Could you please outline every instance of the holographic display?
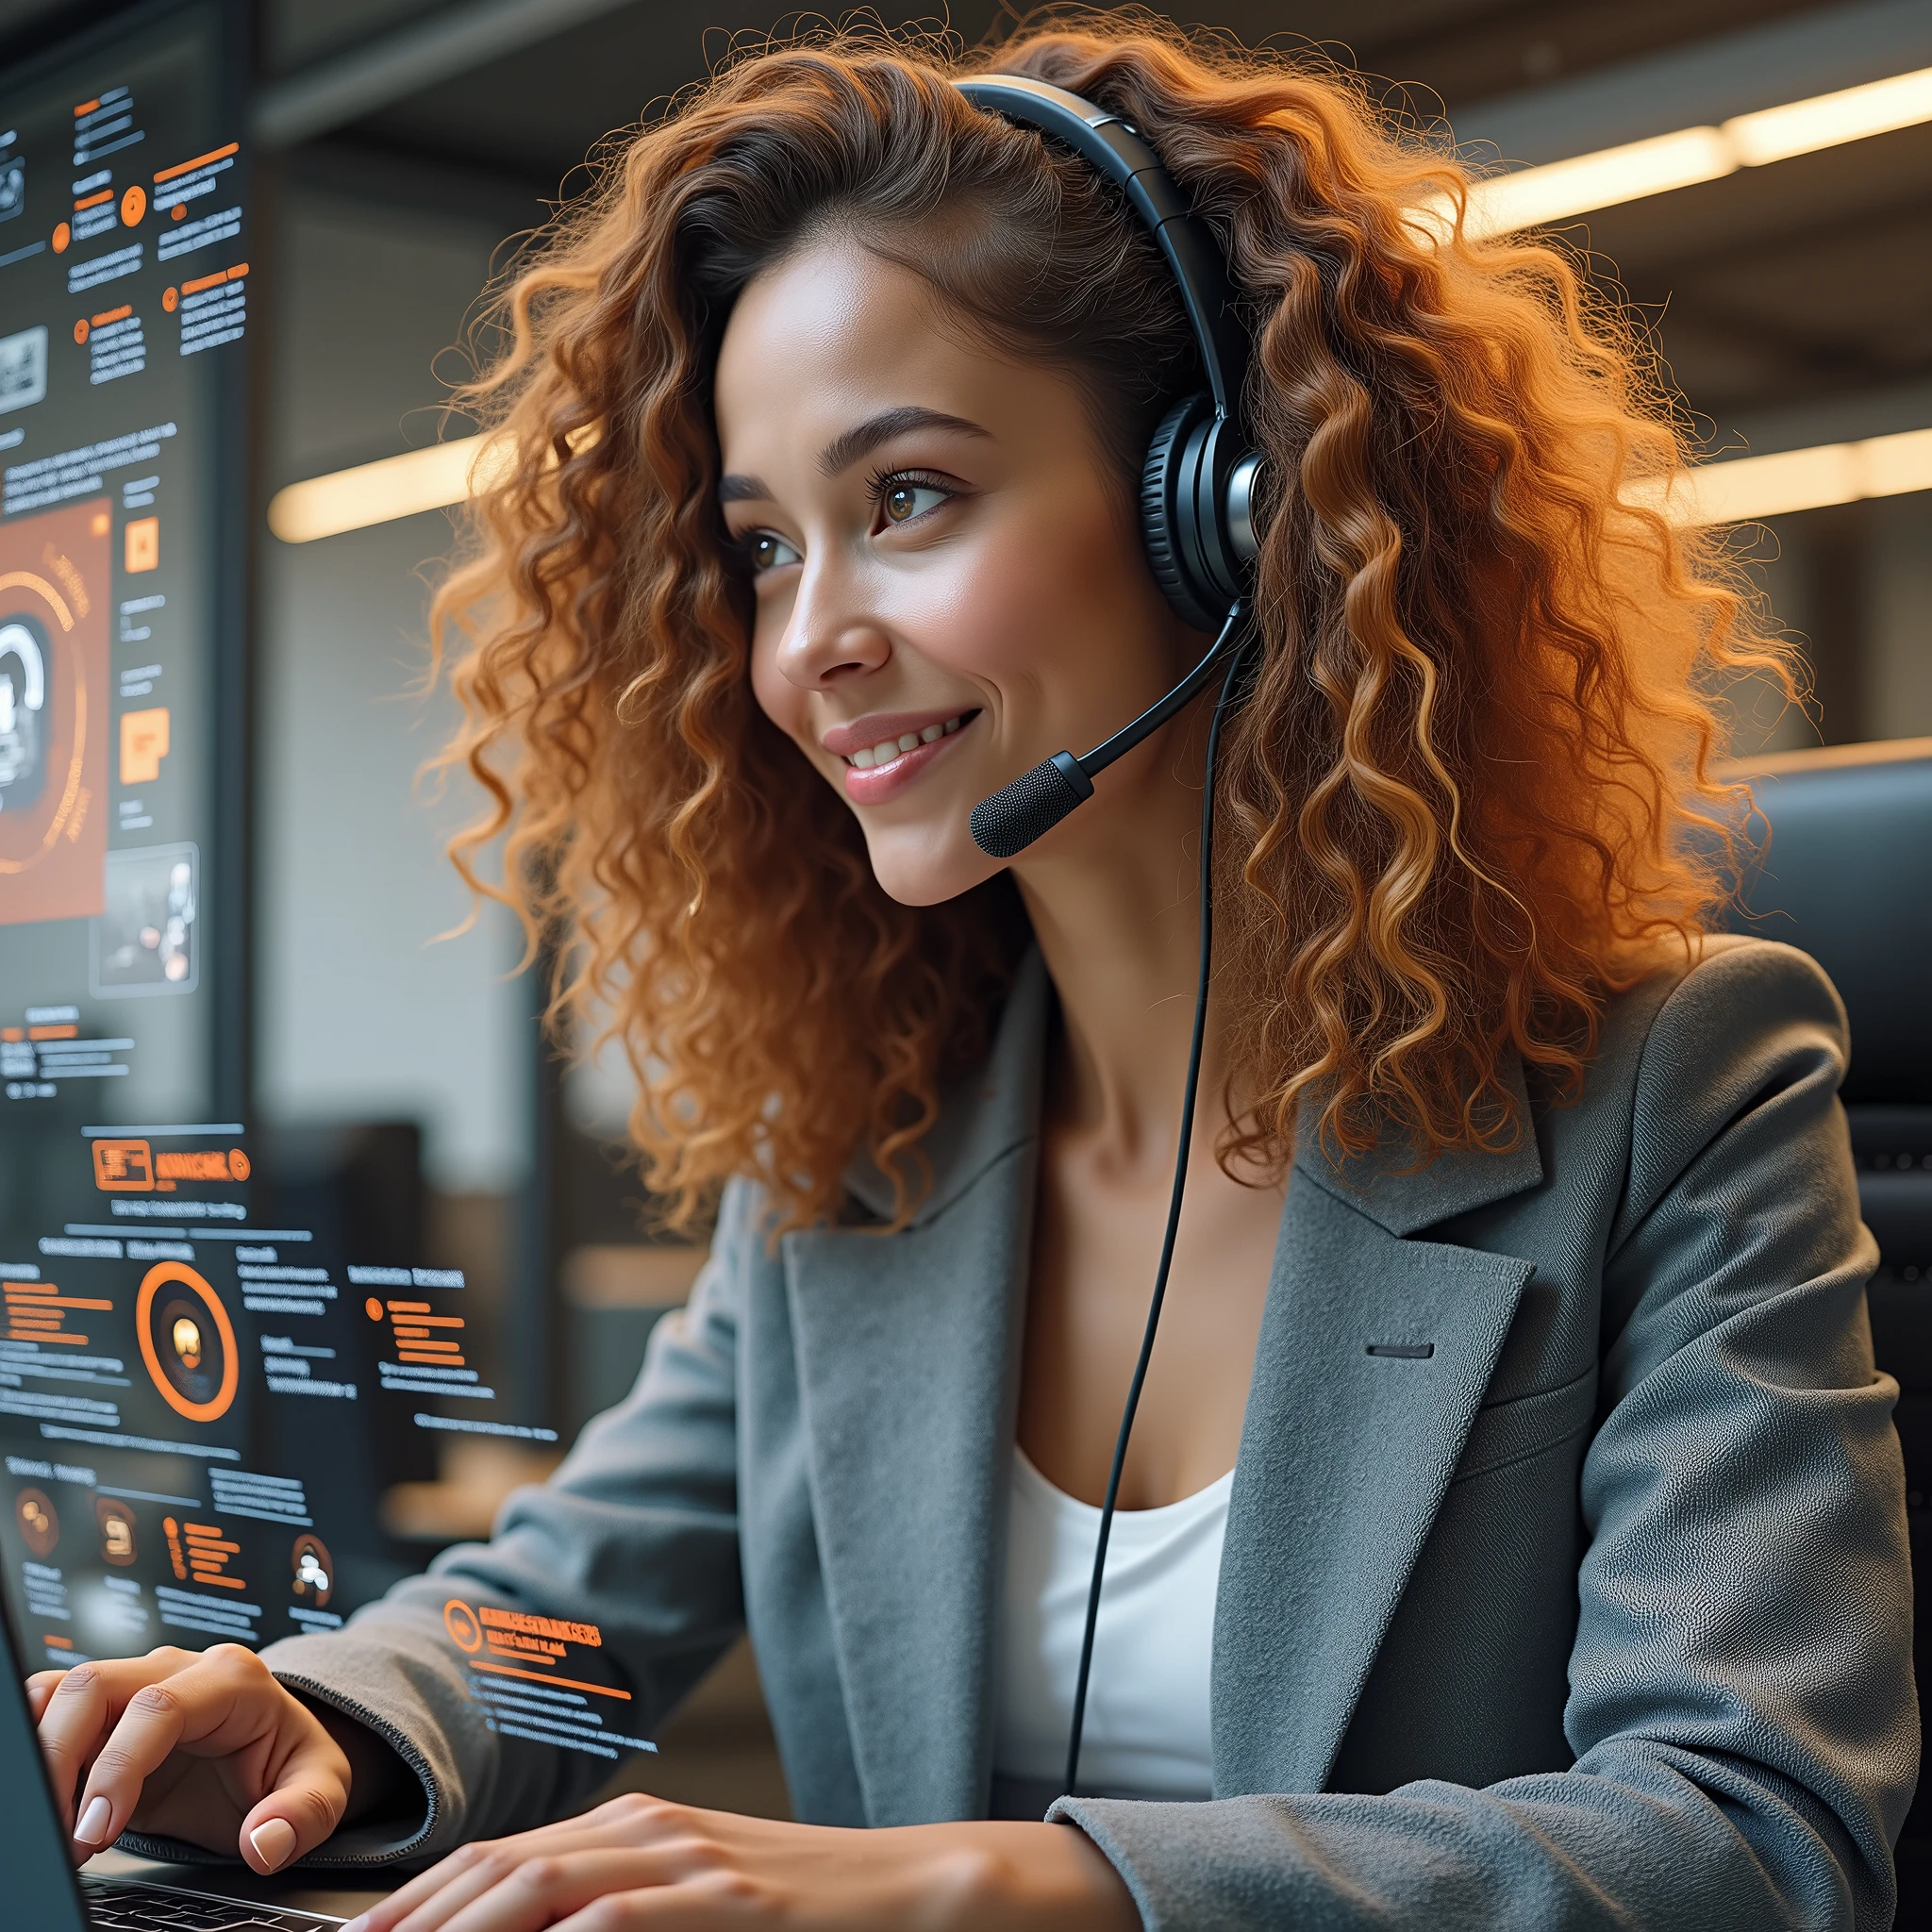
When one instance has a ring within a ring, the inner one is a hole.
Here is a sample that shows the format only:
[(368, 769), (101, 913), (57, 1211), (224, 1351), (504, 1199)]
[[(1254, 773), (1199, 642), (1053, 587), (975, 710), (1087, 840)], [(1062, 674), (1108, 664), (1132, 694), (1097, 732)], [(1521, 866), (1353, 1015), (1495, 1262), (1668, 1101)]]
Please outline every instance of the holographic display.
[(255, 1642), (335, 1625), (398, 1574), (375, 1521), (386, 1483), (428, 1473), (435, 1445), (463, 1434), (554, 1441), (515, 1415), (479, 1363), (465, 1277), (300, 1210), (263, 1178), (243, 1079), (245, 661), (242, 648), (244, 367), (253, 330), (242, 6), (231, 0), (125, 17), (40, 66), (0, 75), (0, 1571), (30, 1670), (175, 1643)]

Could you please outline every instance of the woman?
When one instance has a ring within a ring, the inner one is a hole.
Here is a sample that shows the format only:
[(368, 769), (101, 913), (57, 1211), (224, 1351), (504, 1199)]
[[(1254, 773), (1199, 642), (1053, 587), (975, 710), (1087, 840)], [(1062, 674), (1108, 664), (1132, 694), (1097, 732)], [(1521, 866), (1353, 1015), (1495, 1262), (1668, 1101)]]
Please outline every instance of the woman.
[[(1870, 1264), (1840, 1108), (1843, 1013), (1817, 969), (1789, 949), (1703, 939), (1716, 877), (1687, 836), (1717, 811), (1715, 678), (1783, 665), (1714, 548), (1657, 513), (1681, 452), (1632, 341), (1547, 248), (1462, 240), (1456, 169), (1384, 132), (1345, 81), (1099, 27), (1024, 38), (974, 64), (1066, 87), (1139, 127), (1223, 243), (1254, 341), (1246, 426), (1265, 455), (1252, 674), (1226, 718), (1217, 787), (1216, 968), (1172, 1294), (1124, 1468), (1076, 1796), (1060, 1785), (1096, 1513), (1161, 1237), (1191, 1021), (1206, 700), (1106, 772), (1095, 795), (1003, 869), (968, 834), (971, 808), (1062, 747), (1095, 745), (1174, 683), (1208, 645), (1156, 584), (1135, 522), (1141, 456), (1169, 403), (1201, 384), (1174, 276), (1117, 192), (1076, 156), (967, 102), (925, 54), (858, 42), (751, 58), (647, 134), (515, 291), (513, 347), (486, 385), (519, 452), (442, 609), (467, 627), (465, 741), (534, 920), (568, 928), (589, 993), (615, 1001), (645, 1092), (633, 1125), (657, 1185), (688, 1221), (722, 1191), (712, 1259), (625, 1405), (591, 1426), (556, 1478), (338, 1635), (50, 1673), (34, 1689), (79, 1855), (128, 1830), (280, 1865), (454, 1854), (367, 1917), (368, 1926), (1392, 1924), (1882, 1925), (1916, 1752), (1901, 1466), (1861, 1304)], [(748, 1624), (800, 1819), (785, 1825), (633, 1800), (493, 1841), (584, 1802), (602, 1765), (491, 1727), (442, 1618), (452, 1598), (594, 1623), (634, 1729), (648, 1730)]]

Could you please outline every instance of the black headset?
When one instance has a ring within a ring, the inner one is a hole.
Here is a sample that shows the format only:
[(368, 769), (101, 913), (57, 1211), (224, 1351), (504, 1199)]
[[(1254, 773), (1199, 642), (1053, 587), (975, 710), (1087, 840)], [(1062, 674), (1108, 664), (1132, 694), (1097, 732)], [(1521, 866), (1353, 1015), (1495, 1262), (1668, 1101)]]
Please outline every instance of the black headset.
[(1248, 644), (1249, 580), (1258, 546), (1253, 513), (1262, 458), (1246, 443), (1238, 410), (1250, 349), (1221, 254), (1149, 144), (1122, 118), (1058, 88), (1019, 76), (991, 75), (956, 83), (975, 106), (1035, 128), (1072, 148), (1118, 186), (1158, 242), (1180, 289), (1208, 388), (1174, 405), (1156, 430), (1143, 462), (1141, 495), (1141, 533), (1153, 573), (1173, 608), (1195, 629), (1218, 632), (1213, 645), (1179, 683), (1128, 724), (1081, 758), (1063, 750), (976, 806), (970, 816), (971, 835), (988, 856), (1011, 858), (1093, 794), (1092, 776), (1170, 720), (1223, 671), (1207, 745), (1199, 852), (1199, 961), (1191, 1048), (1163, 1244), (1141, 1347), (1121, 1420), (1100, 1521), (1072, 1714), (1064, 1789), (1076, 1791), (1083, 1724), (1107, 1552), (1124, 1463), (1163, 1306), (1182, 1205), (1199, 1078), (1211, 958), (1213, 781), (1221, 725), (1237, 688)]
[(1220, 251), (1146, 141), (1123, 118), (1058, 88), (1017, 75), (963, 78), (955, 85), (977, 107), (1034, 128), (1073, 149), (1123, 191), (1130, 207), (1153, 233), (1178, 284), (1208, 386), (1175, 404), (1158, 425), (1142, 464), (1141, 526), (1151, 571), (1174, 609), (1194, 629), (1218, 633), (1215, 643), (1182, 681), (1128, 725), (1081, 758), (1063, 750), (978, 805), (970, 817), (971, 835), (989, 857), (1013, 858), (1093, 793), (1092, 777), (1167, 722), (1204, 689), (1245, 626), (1250, 572), (1259, 545), (1253, 519), (1262, 458), (1248, 445), (1239, 416), (1250, 348)]

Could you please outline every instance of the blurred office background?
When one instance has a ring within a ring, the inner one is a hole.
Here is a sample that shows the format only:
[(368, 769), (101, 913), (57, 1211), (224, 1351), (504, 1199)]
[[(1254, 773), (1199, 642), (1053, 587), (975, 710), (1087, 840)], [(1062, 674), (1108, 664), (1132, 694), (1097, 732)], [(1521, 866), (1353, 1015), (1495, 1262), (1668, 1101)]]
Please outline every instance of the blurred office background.
[[(624, 1391), (656, 1314), (684, 1293), (696, 1256), (647, 1238), (638, 1185), (614, 1154), (629, 1095), (610, 1067), (566, 1070), (542, 1047), (514, 924), (491, 907), (454, 939), (471, 908), (440, 848), (475, 797), (423, 798), (417, 772), (451, 724), (447, 698), (423, 695), (425, 599), (451, 527), (438, 508), (299, 543), (270, 535), (266, 506), (282, 488), (459, 436), (439, 408), (476, 296), (555, 201), (586, 184), (585, 155), (790, 14), (763, 0), (261, 0), (257, 8), (257, 266), (270, 326), (259, 346), (256, 692), (256, 1089), (285, 1185), (337, 1191), (354, 1210), (400, 1216), (428, 1260), (464, 1267), (489, 1312), (500, 1367), (568, 1429)], [(1641, 306), (1711, 452), (1733, 458), (1815, 453), (1755, 473), (1758, 567), (1780, 617), (1804, 638), (1817, 698), (1810, 713), (1756, 713), (1741, 749), (1756, 753), (1932, 734), (1932, 476), (1923, 444), (1870, 441), (1932, 427), (1932, 93), (1923, 82), (1796, 137), (1737, 118), (1932, 68), (1932, 5), (1917, 0), (1205, 0), (1158, 10), (1258, 43), (1317, 45), (1364, 73), (1412, 121), (1441, 117), (1485, 164), (1536, 169), (1640, 142), (1607, 189), (1547, 172), (1557, 225)], [(650, 1776), (704, 1801), (782, 1807), (748, 1662), (741, 1654), (703, 1694)], [(505, 1485), (542, 1465), (485, 1442), (391, 1491), (389, 1526), (415, 1552), (482, 1527)], [(95, 1), (0, 0), (0, 65), (115, 10)], [(957, 0), (950, 25), (973, 41), (995, 17), (984, 0)], [(886, 20), (933, 19), (937, 8), (879, 6)]]

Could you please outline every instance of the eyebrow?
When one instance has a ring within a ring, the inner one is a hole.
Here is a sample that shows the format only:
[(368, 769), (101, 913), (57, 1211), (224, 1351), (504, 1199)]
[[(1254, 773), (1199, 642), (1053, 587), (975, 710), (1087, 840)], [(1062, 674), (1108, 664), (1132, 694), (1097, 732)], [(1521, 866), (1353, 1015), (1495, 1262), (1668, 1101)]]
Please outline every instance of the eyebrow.
[[(884, 411), (837, 435), (820, 453), (817, 461), (822, 475), (834, 478), (892, 438), (915, 429), (943, 430), (986, 439), (990, 432), (969, 420), (919, 406), (908, 405)], [(758, 476), (733, 474), (722, 477), (717, 493), (720, 503), (774, 500), (771, 489)]]
[(891, 439), (913, 429), (941, 429), (987, 439), (989, 431), (968, 420), (919, 406), (903, 406), (878, 414), (834, 438), (818, 456), (818, 468), (827, 479), (838, 475)]

